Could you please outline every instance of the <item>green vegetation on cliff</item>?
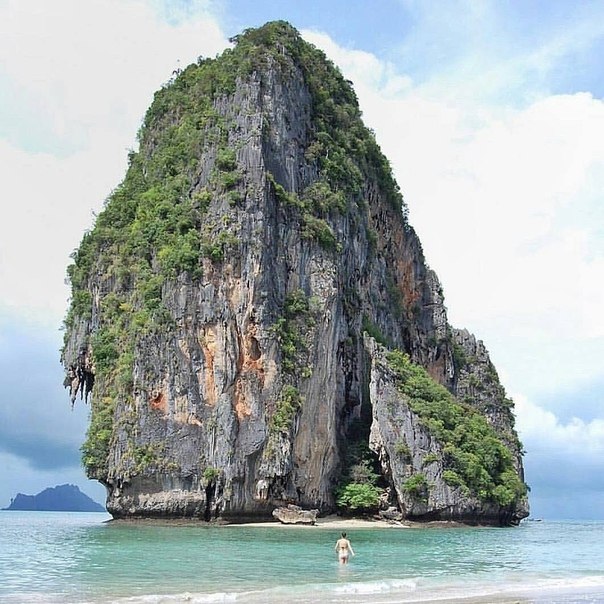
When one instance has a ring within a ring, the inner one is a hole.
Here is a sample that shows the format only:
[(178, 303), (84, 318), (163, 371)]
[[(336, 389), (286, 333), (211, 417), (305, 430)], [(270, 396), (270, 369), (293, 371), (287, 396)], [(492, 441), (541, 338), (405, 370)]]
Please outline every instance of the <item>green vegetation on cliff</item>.
[(347, 432), (347, 441), (344, 448), (343, 470), (340, 484), (335, 491), (337, 506), (345, 513), (374, 512), (378, 510), (381, 497), (384, 492), (385, 480), (379, 473), (379, 459), (369, 446), (369, 433), (371, 425), (371, 409), (367, 404), (361, 411), (361, 417), (353, 421)]
[(115, 397), (105, 397), (100, 400), (93, 399), (93, 408), (90, 423), (87, 430), (86, 440), (81, 448), (82, 456), (82, 462), (86, 470), (88, 476), (92, 478), (99, 478), (103, 477), (113, 429), (113, 420), (115, 409)]
[[(144, 305), (144, 290), (150, 278), (170, 279), (184, 272), (195, 278), (201, 274), (201, 260), (204, 256), (221, 263), (227, 252), (232, 256), (237, 247), (237, 236), (226, 225), (214, 223), (206, 217), (208, 208), (226, 196), (235, 203), (245, 192), (237, 162), (237, 150), (229, 146), (229, 133), (235, 125), (216, 109), (216, 100), (234, 93), (237, 82), (251, 77), (259, 71), (279, 69), (285, 76), (300, 68), (312, 99), (312, 140), (308, 142), (306, 157), (319, 167), (319, 180), (302, 192), (287, 192), (269, 174), (276, 196), (300, 213), (302, 237), (316, 240), (328, 250), (337, 250), (337, 242), (328, 220), (330, 214), (346, 211), (347, 198), (362, 199), (361, 183), (366, 176), (375, 177), (393, 206), (406, 211), (402, 197), (390, 169), (372, 134), (362, 123), (355, 93), (350, 85), (320, 50), (302, 40), (294, 28), (284, 22), (272, 22), (261, 28), (249, 30), (233, 39), (237, 45), (215, 59), (200, 59), (198, 63), (190, 65), (156, 94), (139, 134), (140, 151), (129, 153), (129, 168), (123, 182), (109, 197), (93, 228), (84, 238), (68, 271), (72, 286), (72, 304), (66, 324), (72, 325), (74, 317), (87, 318), (90, 314), (88, 283), (93, 268), (102, 270), (122, 282), (136, 308)], [(213, 172), (207, 184), (199, 187), (196, 179), (202, 155), (217, 147)]]
[[(387, 161), (379, 149), (372, 134), (362, 123), (356, 97), (352, 87), (320, 50), (302, 40), (294, 28), (284, 22), (273, 22), (235, 37), (236, 46), (215, 59), (202, 59), (188, 67), (156, 93), (139, 134), (140, 150), (130, 152), (128, 170), (124, 181), (109, 197), (92, 230), (85, 235), (68, 270), (72, 286), (72, 305), (66, 321), (68, 328), (76, 318), (89, 318), (91, 305), (88, 283), (93, 270), (102, 270), (122, 283), (134, 308), (144, 307), (144, 291), (151, 278), (170, 279), (184, 272), (195, 278), (201, 274), (201, 259), (205, 256), (218, 263), (237, 248), (237, 236), (225, 224), (216, 224), (206, 218), (208, 208), (225, 197), (227, 190), (244, 188), (237, 162), (237, 150), (229, 146), (229, 134), (234, 126), (216, 107), (217, 100), (234, 93), (238, 81), (250, 78), (259, 71), (279, 69), (285, 78), (296, 69), (301, 69), (312, 98), (312, 140), (308, 142), (307, 159), (319, 166), (319, 180), (300, 192), (287, 192), (272, 178), (276, 194), (300, 212), (303, 238), (315, 239), (328, 250), (336, 250), (337, 242), (327, 219), (331, 213), (345, 212), (349, 196), (361, 199), (361, 184), (365, 175), (374, 175), (393, 205), (404, 210), (404, 203)], [(207, 185), (197, 186), (198, 171), (203, 154), (217, 147), (214, 169)], [(227, 197), (232, 201), (240, 199), (243, 192), (230, 190)], [(157, 319), (156, 313), (150, 312), (150, 320)]]
[[(502, 506), (510, 506), (526, 495), (526, 486), (520, 479), (513, 465), (512, 455), (483, 416), (470, 406), (457, 402), (447, 389), (434, 381), (425, 369), (411, 362), (408, 355), (399, 351), (390, 351), (387, 359), (397, 378), (397, 385), (412, 411), (419, 416), (422, 423), (442, 446), (445, 466), (443, 477), (447, 483), (460, 488), (484, 501), (492, 501)], [(406, 482), (404, 488), (412, 492), (418, 492), (426, 480), (421, 474)]]
[(324, 53), (301, 39), (297, 31), (285, 21), (275, 21), (257, 29), (250, 29), (232, 39), (238, 44), (233, 51), (227, 51), (230, 60), (237, 64), (236, 56), (242, 56), (244, 60), (238, 62), (237, 76), (243, 76), (261, 68), (269, 62), (279, 64), (285, 74), (295, 66), (301, 69), (313, 102), (312, 115), (314, 138), (307, 147), (306, 160), (318, 163), (321, 174), (322, 197), (332, 209), (341, 209), (343, 202), (340, 193), (360, 197), (364, 179), (368, 176), (377, 181), (392, 206), (406, 214), (406, 208), (398, 186), (392, 175), (390, 164), (379, 148), (371, 131), (364, 126), (355, 93), (350, 82), (346, 80)]

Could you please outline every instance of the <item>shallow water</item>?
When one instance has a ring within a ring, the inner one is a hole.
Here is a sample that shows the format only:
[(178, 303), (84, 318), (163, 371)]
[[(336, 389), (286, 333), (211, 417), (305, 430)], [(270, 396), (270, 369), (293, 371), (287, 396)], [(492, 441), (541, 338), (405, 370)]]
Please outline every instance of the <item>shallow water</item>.
[(103, 603), (241, 602), (248, 603), (273, 602), (417, 602), (477, 599), (482, 602), (604, 602), (604, 522), (527, 522), (513, 528), (390, 528), (349, 530), (356, 556), (344, 568), (337, 563), (334, 545), (340, 531), (317, 527), (260, 527), (184, 525), (105, 522), (109, 515), (47, 512), (0, 512), (0, 602)]

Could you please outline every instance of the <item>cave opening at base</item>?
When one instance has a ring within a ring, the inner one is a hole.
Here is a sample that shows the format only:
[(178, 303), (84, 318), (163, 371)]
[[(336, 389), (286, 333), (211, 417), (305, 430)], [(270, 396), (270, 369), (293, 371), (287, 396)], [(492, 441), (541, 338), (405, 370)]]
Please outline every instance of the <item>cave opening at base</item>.
[(389, 486), (387, 479), (383, 475), (378, 455), (369, 448), (369, 440), (372, 421), (372, 408), (370, 402), (364, 402), (361, 406), (359, 417), (351, 420), (348, 426), (342, 449), (342, 479), (340, 486), (350, 482), (373, 484), (381, 489)]
[(214, 501), (216, 486), (214, 482), (209, 483), (205, 489), (206, 501), (204, 513), (204, 520), (209, 522), (212, 518), (212, 504)]

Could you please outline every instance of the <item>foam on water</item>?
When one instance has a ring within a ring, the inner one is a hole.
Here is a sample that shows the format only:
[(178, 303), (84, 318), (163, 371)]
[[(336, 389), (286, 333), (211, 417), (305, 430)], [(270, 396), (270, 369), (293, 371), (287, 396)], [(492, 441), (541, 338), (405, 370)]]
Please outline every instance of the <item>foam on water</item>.
[(239, 604), (269, 604), (287, 602), (293, 604), (310, 604), (314, 602), (360, 604), (407, 604), (427, 602), (461, 602), (466, 601), (505, 602), (520, 598), (526, 603), (553, 603), (604, 602), (604, 575), (574, 579), (541, 579), (531, 578), (523, 583), (494, 585), (485, 583), (470, 585), (461, 582), (434, 584), (417, 585), (422, 581), (417, 579), (348, 583), (343, 585), (323, 584), (309, 584), (302, 586), (286, 586), (246, 592), (182, 593), (168, 595), (153, 594), (137, 597), (130, 597), (113, 600), (117, 604), (215, 604), (235, 602)]

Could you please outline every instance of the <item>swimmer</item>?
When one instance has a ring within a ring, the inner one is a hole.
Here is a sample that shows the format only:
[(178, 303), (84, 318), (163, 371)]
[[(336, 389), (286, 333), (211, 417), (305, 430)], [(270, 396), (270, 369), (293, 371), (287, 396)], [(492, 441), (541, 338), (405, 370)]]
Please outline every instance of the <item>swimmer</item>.
[(342, 531), (341, 538), (336, 542), (335, 549), (337, 551), (340, 564), (347, 564), (349, 559), (350, 555), (354, 556), (355, 555), (350, 542), (347, 538), (346, 533)]

